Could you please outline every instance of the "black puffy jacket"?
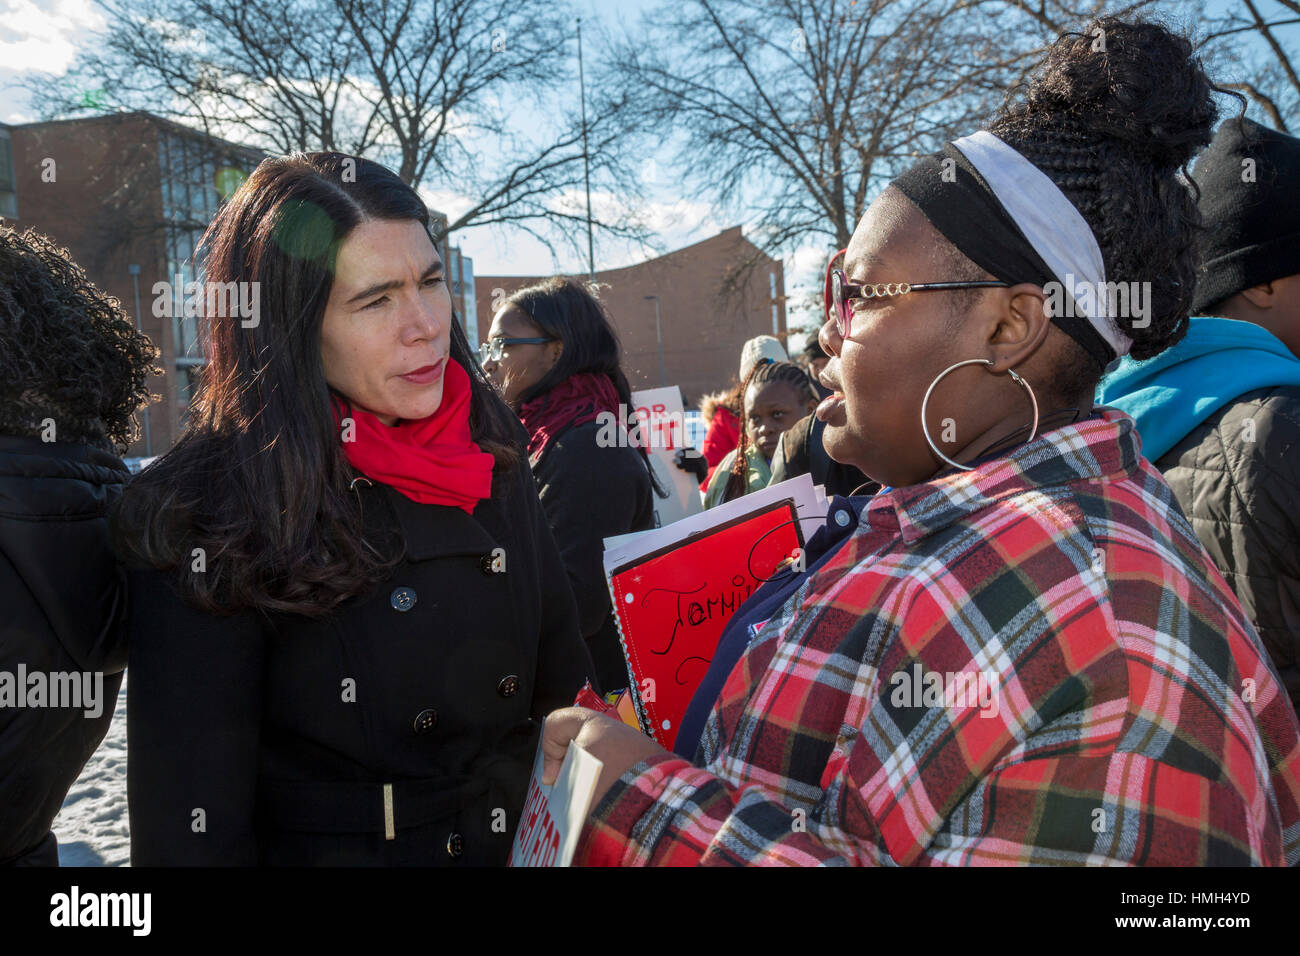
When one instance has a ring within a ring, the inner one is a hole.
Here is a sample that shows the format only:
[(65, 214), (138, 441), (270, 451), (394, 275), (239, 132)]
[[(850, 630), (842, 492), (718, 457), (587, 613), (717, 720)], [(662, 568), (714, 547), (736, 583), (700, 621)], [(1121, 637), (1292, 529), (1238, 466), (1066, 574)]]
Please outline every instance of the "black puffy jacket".
[(1294, 705), (1300, 711), (1300, 386), (1276, 386), (1245, 393), (1214, 413), (1156, 462), (1217, 568), (1221, 571), (1259, 633)]
[[(0, 864), (57, 864), (56, 845), (50, 829), (68, 791), (108, 731), (125, 665), (125, 577), (107, 541), (106, 513), (130, 475), (120, 458), (88, 446), (42, 442), (38, 439), (0, 436), (0, 808)], [(96, 699), (94, 705), (83, 697), (72, 707), (72, 680), (92, 677), (78, 689)], [(45, 706), (29, 706), (41, 681), (49, 688)]]

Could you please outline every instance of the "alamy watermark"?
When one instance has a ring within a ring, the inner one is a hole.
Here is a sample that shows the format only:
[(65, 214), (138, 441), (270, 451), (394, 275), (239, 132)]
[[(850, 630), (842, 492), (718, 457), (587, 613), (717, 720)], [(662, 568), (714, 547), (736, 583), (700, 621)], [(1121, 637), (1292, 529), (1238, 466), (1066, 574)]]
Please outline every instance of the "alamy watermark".
[(51, 909), (49, 919), (50, 925), (54, 927), (111, 927), (130, 928), (134, 936), (148, 936), (151, 931), (151, 892), (81, 892), (79, 885), (73, 884), (68, 892), (55, 893), (50, 898)]
[(624, 447), (673, 450), (684, 447), (685, 417), (683, 412), (668, 412), (665, 406), (657, 405), (649, 407), (639, 406), (634, 409), (636, 422), (630, 428), (623, 425), (633, 417), (626, 404), (620, 403), (617, 413), (608, 410), (600, 412), (595, 419), (598, 425), (597, 444), (601, 448)]
[(981, 718), (997, 717), (1000, 711), (997, 689), (1000, 675), (996, 671), (924, 672), (919, 661), (910, 668), (892, 674), (889, 681), (892, 687), (890, 702), (893, 707), (957, 708), (978, 708)]
[(1085, 317), (1103, 311), (1111, 317), (1129, 319), (1128, 328), (1145, 329), (1151, 324), (1151, 282), (1102, 282), (1076, 281), (1075, 275), (1066, 273), (1064, 283), (1054, 281), (1043, 284), (1043, 289), (1047, 297), (1044, 302), (1044, 312), (1049, 318), (1062, 316)]
[(184, 281), (184, 276), (178, 273), (173, 277), (175, 282), (161, 281), (154, 284), (152, 290), (155, 297), (152, 306), (152, 314), (159, 318), (177, 315), (187, 318), (202, 316), (210, 318), (240, 318), (243, 328), (256, 328), (260, 322), (260, 282), (212, 282)]
[(16, 673), (0, 670), (0, 708), (60, 708), (83, 709), (85, 718), (96, 719), (103, 713), (103, 672), (58, 672), (28, 671), (24, 663), (18, 663)]

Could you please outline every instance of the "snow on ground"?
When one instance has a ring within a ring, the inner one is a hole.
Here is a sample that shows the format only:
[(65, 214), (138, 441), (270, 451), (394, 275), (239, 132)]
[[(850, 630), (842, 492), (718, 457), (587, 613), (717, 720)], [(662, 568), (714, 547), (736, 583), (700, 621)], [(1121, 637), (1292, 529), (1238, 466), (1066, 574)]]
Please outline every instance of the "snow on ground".
[(129, 866), (129, 831), (127, 805), (127, 785), (126, 682), (124, 678), (118, 697), (116, 708), (108, 733), (70, 790), (52, 827), (58, 841), (60, 866)]

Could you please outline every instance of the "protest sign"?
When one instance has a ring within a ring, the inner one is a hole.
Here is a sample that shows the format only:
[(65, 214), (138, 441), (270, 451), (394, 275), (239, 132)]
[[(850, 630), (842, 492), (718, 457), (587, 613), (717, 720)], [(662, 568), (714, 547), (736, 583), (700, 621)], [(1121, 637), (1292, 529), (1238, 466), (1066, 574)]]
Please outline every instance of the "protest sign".
[(549, 787), (541, 783), (545, 765), (543, 749), (540, 740), (521, 818), (507, 865), (513, 867), (565, 867), (571, 864), (581, 830), (590, 809), (592, 797), (603, 767), (602, 762), (574, 743), (570, 743), (556, 779)]
[(604, 561), (620, 636), (629, 670), (630, 687), (641, 727), (664, 746), (671, 746), (681, 720), (712, 659), (725, 624), (743, 601), (787, 560), (798, 560), (806, 534), (824, 522), (825, 505), (807, 474), (656, 530), (608, 543)]
[(645, 443), (652, 468), (660, 485), (670, 493), (667, 499), (653, 495), (656, 528), (702, 511), (701, 495), (693, 475), (677, 467), (673, 462), (674, 455), (685, 446), (684, 408), (678, 387), (662, 387), (631, 392), (640, 438)]

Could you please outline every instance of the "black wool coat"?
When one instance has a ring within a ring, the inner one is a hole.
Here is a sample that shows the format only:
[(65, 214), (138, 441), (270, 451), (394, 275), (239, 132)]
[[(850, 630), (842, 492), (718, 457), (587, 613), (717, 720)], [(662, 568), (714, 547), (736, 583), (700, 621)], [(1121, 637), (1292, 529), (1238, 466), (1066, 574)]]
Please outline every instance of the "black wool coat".
[(98, 715), (92, 707), (16, 707), (0, 698), (0, 864), (57, 865), (57, 846), (49, 830), (68, 791), (108, 731), (126, 663), (125, 625), (126, 579), (110, 548), (106, 515), (130, 474), (119, 457), (81, 444), (46, 443), (34, 438), (0, 436), (0, 668), (15, 685), (20, 675), (57, 674), (62, 689), (57, 703), (68, 704), (69, 676), (91, 674), (90, 695), (99, 681)]
[(469, 514), (455, 507), (415, 503), (384, 484), (357, 481), (368, 537), (401, 532), (406, 556), (384, 584), (320, 619), (246, 612), (220, 618), (194, 610), (178, 597), (173, 573), (135, 567), (130, 571), (129, 798), (133, 865), (502, 865), (517, 825), (543, 716), (570, 703), (593, 669), (579, 633), (576, 608), (526, 463), (493, 477), (493, 494)]
[(648, 470), (639, 450), (629, 447), (600, 447), (597, 440), (601, 426), (595, 421), (564, 429), (556, 435), (533, 466), (542, 504), (559, 547), (561, 558), (578, 605), (580, 628), (594, 662), (599, 686), (606, 691), (625, 687), (630, 683), (603, 568), (603, 538), (654, 527), (653, 493)]
[(770, 485), (807, 473), (812, 475), (813, 483), (824, 485), (828, 497), (835, 495), (847, 497), (855, 494), (872, 495), (879, 491), (880, 485), (855, 467), (834, 461), (825, 450), (823, 443), (825, 424), (814, 415), (809, 415), (797, 422), (783, 434), (772, 459)]

